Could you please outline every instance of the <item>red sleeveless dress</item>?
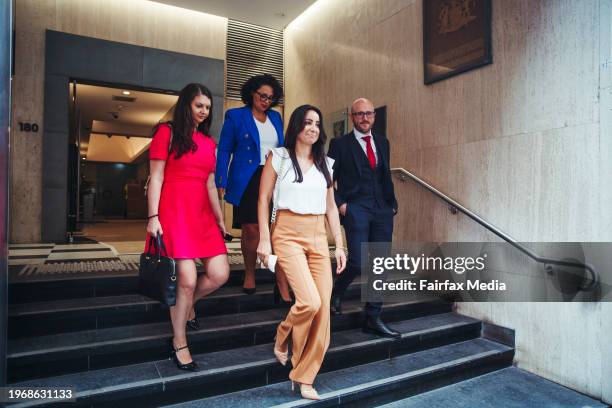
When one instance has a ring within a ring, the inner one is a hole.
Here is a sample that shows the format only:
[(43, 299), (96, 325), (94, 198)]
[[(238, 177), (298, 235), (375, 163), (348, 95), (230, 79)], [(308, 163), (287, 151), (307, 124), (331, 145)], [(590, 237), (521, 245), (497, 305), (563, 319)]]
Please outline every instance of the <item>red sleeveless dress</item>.
[[(163, 232), (163, 241), (170, 257), (178, 259), (206, 258), (221, 254), (227, 253), (221, 232), (218, 227), (210, 204), (206, 185), (209, 175), (215, 171), (216, 160), (215, 155), (216, 144), (212, 138), (196, 130), (193, 135), (193, 139), (197, 146), (197, 151), (184, 154), (177, 160), (174, 153), (168, 153), (168, 148), (170, 141), (170, 127), (164, 124), (159, 127), (152, 140), (149, 151), (149, 159), (165, 160), (164, 178), (159, 205), (159, 219)], [(147, 237), (146, 252), (148, 249), (149, 235)]]

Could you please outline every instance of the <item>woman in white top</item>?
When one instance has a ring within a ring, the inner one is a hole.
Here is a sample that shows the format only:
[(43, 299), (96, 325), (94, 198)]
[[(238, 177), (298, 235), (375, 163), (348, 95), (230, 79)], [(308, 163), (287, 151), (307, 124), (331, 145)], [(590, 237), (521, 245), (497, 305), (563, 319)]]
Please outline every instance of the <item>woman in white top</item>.
[[(278, 325), (274, 353), (281, 364), (285, 365), (288, 359), (288, 344), (291, 335), (292, 345), (292, 369), (288, 377), (299, 384), (302, 397), (310, 399), (320, 399), (312, 384), (320, 368), (330, 340), (330, 301), (332, 286), (332, 277), (325, 223), (326, 218), (336, 243), (337, 274), (345, 269), (346, 261), (338, 213), (334, 198), (332, 182), (332, 159), (326, 157), (324, 149), (326, 138), (322, 125), (322, 116), (319, 109), (310, 105), (304, 105), (297, 108), (291, 115), (285, 139), (285, 147), (272, 149), (264, 167), (261, 179), (258, 208), (260, 238), (257, 254), (266, 266), (273, 246), (280, 267), (286, 274), (290, 285), (295, 295), (295, 302), (284, 321)], [(268, 221), (270, 217), (269, 204), (273, 195), (277, 212), (271, 235)]]

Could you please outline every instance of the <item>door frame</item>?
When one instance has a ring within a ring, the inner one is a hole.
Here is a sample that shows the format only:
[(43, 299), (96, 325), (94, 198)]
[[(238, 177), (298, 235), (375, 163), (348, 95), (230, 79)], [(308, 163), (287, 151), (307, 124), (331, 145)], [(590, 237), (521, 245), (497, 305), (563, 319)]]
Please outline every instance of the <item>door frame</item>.
[(79, 82), (94, 82), (178, 92), (188, 83), (195, 82), (205, 84), (211, 91), (215, 109), (211, 131), (214, 136), (221, 129), (224, 95), (225, 62), (222, 60), (127, 44), (47, 30), (45, 38), (45, 80), (43, 145), (42, 152), (42, 202), (41, 237), (43, 242), (64, 242), (67, 237), (68, 215), (68, 195), (69, 91), (69, 81), (74, 78)]
[(11, 85), (13, 38), (13, 0), (0, 2), (0, 51), (0, 187), (0, 387), (5, 386), (7, 381), (6, 363), (7, 347), (8, 280), (8, 226), (9, 202), (10, 152)]

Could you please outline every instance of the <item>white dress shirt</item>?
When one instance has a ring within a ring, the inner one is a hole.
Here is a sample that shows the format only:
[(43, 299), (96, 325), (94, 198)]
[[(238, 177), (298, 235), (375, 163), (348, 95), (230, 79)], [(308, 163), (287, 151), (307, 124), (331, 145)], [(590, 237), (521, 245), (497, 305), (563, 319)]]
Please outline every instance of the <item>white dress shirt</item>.
[(376, 147), (374, 140), (372, 136), (371, 131), (366, 134), (364, 134), (359, 131), (355, 128), (353, 130), (355, 138), (356, 138), (362, 148), (367, 158), (367, 145), (366, 141), (361, 138), (365, 136), (370, 136), (370, 143), (374, 152), (375, 157), (376, 161), (376, 165), (378, 165), (378, 159)]

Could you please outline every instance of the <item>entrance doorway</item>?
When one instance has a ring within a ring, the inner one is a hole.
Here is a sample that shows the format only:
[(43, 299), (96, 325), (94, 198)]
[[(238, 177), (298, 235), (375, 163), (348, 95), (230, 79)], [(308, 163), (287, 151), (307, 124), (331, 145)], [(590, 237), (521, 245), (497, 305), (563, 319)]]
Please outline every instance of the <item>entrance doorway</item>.
[(147, 205), (144, 193), (144, 188), (149, 172), (148, 151), (154, 127), (159, 123), (171, 119), (173, 109), (178, 97), (172, 92), (160, 92), (116, 86), (107, 86), (71, 81), (70, 86), (71, 101), (70, 140), (75, 152), (69, 155), (69, 197), (68, 228), (72, 241), (98, 242), (112, 246), (119, 254), (142, 252), (145, 235), (145, 220), (147, 213)]

